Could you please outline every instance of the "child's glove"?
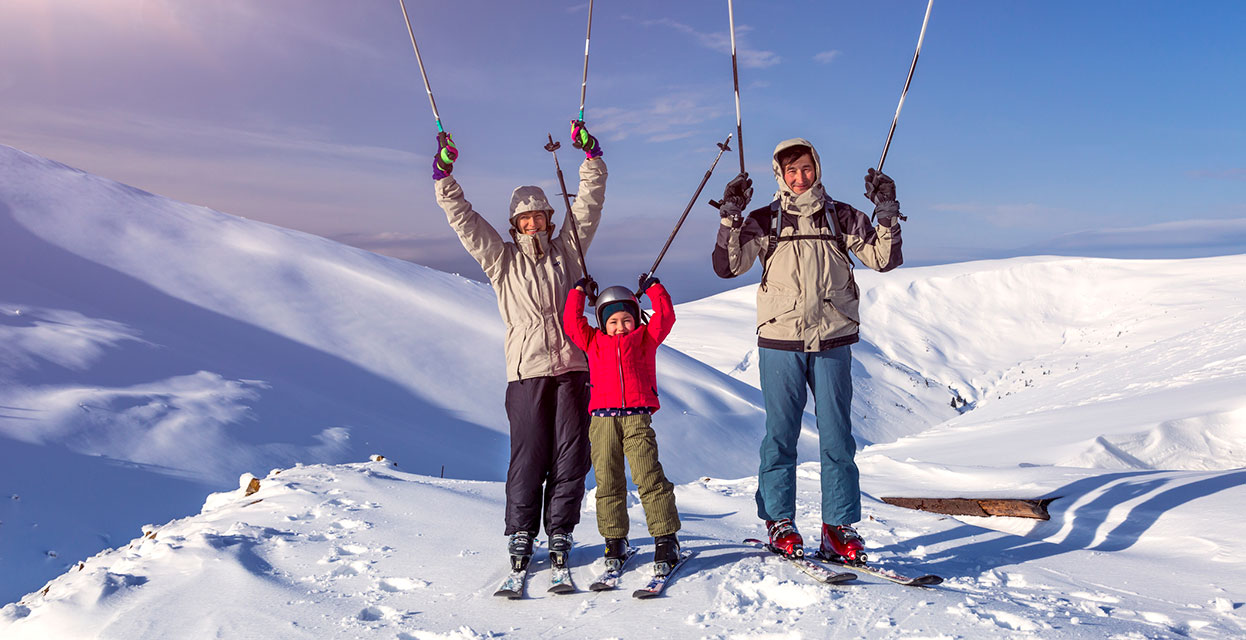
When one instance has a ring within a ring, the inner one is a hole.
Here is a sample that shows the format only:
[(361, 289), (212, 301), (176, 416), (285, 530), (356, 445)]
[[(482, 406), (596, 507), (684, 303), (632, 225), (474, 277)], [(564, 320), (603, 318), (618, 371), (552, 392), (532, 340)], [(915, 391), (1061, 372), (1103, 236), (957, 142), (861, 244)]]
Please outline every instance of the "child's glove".
[(437, 137), (438, 143), (438, 150), (434, 158), (432, 178), (436, 181), (451, 175), (453, 164), (457, 158), (458, 154), (457, 148), (449, 134), (444, 132), (440, 132)]
[(576, 281), (574, 288), (578, 289), (586, 295), (590, 300), (594, 300), (597, 296), (598, 290), (598, 285), (590, 276), (586, 275), (586, 276)]
[(586, 154), (586, 159), (591, 159), (600, 157), (604, 154), (597, 138), (588, 133), (584, 122), (580, 120), (573, 120), (571, 123), (571, 133), (572, 143), (575, 148), (583, 150)]
[(657, 277), (647, 274), (640, 274), (638, 281), (637, 297), (638, 296), (645, 294), (651, 285), (661, 283)]

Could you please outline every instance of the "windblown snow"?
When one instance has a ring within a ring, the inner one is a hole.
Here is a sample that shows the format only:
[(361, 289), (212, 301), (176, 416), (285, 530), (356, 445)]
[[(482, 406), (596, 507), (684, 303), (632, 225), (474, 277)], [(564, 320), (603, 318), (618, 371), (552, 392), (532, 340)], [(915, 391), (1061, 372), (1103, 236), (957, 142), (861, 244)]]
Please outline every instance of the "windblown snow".
[[(739, 541), (762, 534), (753, 503), (757, 446), (765, 426), (755, 362), (753, 286), (678, 306), (676, 329), (657, 358), (663, 409), (654, 417), (664, 468), (676, 483), (685, 546), (699, 552), (662, 598), (638, 602), (628, 594), (647, 579), (645, 562), (625, 575), (621, 591), (592, 594), (583, 589), (602, 568), (590, 490), (572, 557), (579, 594), (547, 595), (548, 562), (539, 556), (523, 602), (491, 596), (507, 569), (501, 521), (507, 450), (501, 323), (491, 290), (479, 283), (304, 234), (169, 200), (0, 145), (0, 603), (0, 638), (330, 637), (442, 638), (1239, 637), (1245, 633), (1246, 515), (1246, 256), (1153, 261), (1038, 257), (856, 274), (862, 291), (863, 339), (854, 349), (854, 405), (867, 518), (859, 527), (875, 560), (900, 571), (940, 573), (947, 581), (936, 588), (908, 588), (867, 577), (831, 588)], [(1050, 521), (939, 516), (884, 504), (885, 496), (1053, 498)], [(799, 469), (798, 525), (814, 543), (818, 524), (817, 464)], [(638, 502), (632, 509), (632, 538), (646, 560), (652, 549)], [(814, 460), (811, 414), (801, 459)]]

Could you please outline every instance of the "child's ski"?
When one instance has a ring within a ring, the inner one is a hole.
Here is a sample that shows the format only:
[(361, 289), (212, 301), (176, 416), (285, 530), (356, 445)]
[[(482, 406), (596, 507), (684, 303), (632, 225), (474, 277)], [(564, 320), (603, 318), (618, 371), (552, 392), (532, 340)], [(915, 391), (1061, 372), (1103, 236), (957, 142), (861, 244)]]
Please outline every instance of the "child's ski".
[(529, 573), (526, 567), (521, 570), (513, 570), (494, 593), (495, 596), (504, 597), (511, 599), (520, 599), (524, 597), (524, 592)]
[(784, 554), (766, 542), (761, 540), (749, 538), (743, 542), (763, 549), (791, 563), (804, 573), (815, 580), (827, 584), (837, 584), (856, 579), (856, 575), (850, 572), (836, 572), (824, 566), (805, 557), (792, 557)]
[(901, 574), (886, 568), (868, 565), (861, 563), (847, 563), (838, 557), (832, 558), (824, 556), (819, 552), (814, 556), (822, 561), (839, 566), (845, 567), (906, 586), (934, 586), (943, 582), (943, 578), (937, 575), (929, 574), (914, 577)]
[(655, 575), (646, 586), (633, 592), (633, 597), (641, 599), (646, 599), (656, 597), (662, 594), (669, 582), (674, 579), (675, 575), (687, 562), (695, 553), (690, 550), (681, 551), (679, 562), (672, 567), (669, 572), (664, 575)]
[(638, 552), (638, 548), (629, 546), (618, 568), (613, 569), (609, 569), (590, 585), (589, 590), (595, 592), (616, 589), (623, 573), (631, 559), (636, 556)]

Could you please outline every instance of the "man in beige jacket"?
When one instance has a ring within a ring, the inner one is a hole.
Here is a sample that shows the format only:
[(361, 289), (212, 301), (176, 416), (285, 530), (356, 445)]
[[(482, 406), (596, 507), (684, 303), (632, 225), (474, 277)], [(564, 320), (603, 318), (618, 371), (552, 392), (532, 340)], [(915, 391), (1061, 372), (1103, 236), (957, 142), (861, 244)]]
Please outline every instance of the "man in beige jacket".
[(565, 224), (556, 235), (552, 217), (554, 211), (540, 187), (524, 185), (513, 190), (509, 208), (508, 241), (472, 207), (451, 172), (458, 151), (447, 134), (440, 136), (441, 146), (434, 161), (435, 197), (465, 248), (481, 266), (497, 294), (499, 311), (506, 325), (505, 356), (508, 383), (505, 404), (510, 425), (511, 452), (506, 485), (505, 532), (514, 569), (526, 568), (543, 519), (553, 563), (563, 565), (572, 544), (571, 534), (579, 520), (589, 463), (589, 376), (586, 355), (567, 338), (562, 325), (563, 306), (573, 283), (585, 276), (578, 261), (576, 242), (585, 252), (599, 226), (607, 173), (599, 142), (578, 123), (573, 123), (572, 136), (587, 153), (579, 170), (580, 183), (572, 209), (574, 224)]
[(759, 517), (766, 522), (771, 544), (788, 555), (803, 555), (803, 540), (794, 524), (797, 444), (808, 391), (813, 390), (821, 461), (822, 541), (820, 553), (853, 561), (861, 559), (863, 541), (852, 526), (861, 516), (859, 479), (851, 421), (851, 344), (858, 342), (859, 298), (850, 253), (871, 269), (886, 272), (902, 264), (900, 216), (893, 180), (871, 168), (866, 178), (866, 194), (875, 204), (876, 227), (865, 213), (831, 198), (823, 189), (821, 165), (817, 152), (807, 140), (796, 138), (779, 143), (771, 157), (778, 190), (772, 203), (742, 216), (752, 194), (751, 180), (743, 172), (727, 185), (721, 210), (722, 220), (712, 258), (717, 275), (726, 278), (742, 275), (758, 260), (764, 268), (757, 294), (757, 327), (761, 384), (766, 410), (766, 434), (760, 449), (759, 486), (756, 497)]

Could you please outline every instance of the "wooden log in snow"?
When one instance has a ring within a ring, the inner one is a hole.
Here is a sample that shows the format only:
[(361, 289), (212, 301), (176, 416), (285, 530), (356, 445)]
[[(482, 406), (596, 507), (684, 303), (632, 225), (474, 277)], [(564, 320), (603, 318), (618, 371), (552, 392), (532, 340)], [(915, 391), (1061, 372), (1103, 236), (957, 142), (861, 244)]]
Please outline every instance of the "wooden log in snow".
[(985, 499), (963, 498), (926, 498), (882, 497), (883, 501), (889, 504), (919, 510), (949, 515), (1018, 517), (1045, 520), (1050, 518), (1046, 506), (1057, 498), (1029, 499)]

